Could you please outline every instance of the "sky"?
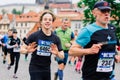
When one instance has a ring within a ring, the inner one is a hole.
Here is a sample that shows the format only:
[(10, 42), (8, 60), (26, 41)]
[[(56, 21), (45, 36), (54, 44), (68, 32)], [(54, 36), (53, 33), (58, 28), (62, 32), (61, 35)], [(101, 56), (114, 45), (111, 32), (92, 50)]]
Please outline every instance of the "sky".
[[(17, 4), (22, 3), (27, 3), (34, 4), (35, 2), (35, 0), (0, 0), (0, 5), (4, 5), (8, 4), (19, 3)], [(73, 3), (76, 3), (81, 0), (72, 0)]]

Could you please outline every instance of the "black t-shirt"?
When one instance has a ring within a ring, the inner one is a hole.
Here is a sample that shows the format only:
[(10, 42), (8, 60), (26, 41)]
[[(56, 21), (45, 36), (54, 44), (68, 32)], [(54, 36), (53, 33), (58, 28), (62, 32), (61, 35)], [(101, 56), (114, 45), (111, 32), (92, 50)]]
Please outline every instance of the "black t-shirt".
[(108, 29), (104, 29), (98, 30), (93, 33), (90, 38), (90, 42), (83, 48), (89, 48), (94, 44), (96, 44), (100, 42), (104, 42), (108, 41), (108, 44), (104, 45), (103, 45), (98, 54), (89, 55), (85, 55), (85, 60), (82, 68), (83, 74), (83, 78), (87, 79), (96, 80), (100, 80), (104, 78), (108, 78), (106, 79), (110, 78), (111, 75), (112, 77), (112, 72), (114, 69), (114, 59), (115, 51), (116, 41), (117, 43), (116, 38), (116, 36), (114, 30), (111, 26), (108, 26)]
[(25, 36), (23, 39), (24, 44), (27, 38)]
[[(13, 36), (9, 36), (8, 39), (7, 44), (11, 46), (11, 43)], [(7, 51), (8, 53), (12, 53), (12, 49), (11, 48), (7, 48)]]
[(18, 38), (15, 39), (12, 37), (9, 43), (10, 46), (12, 46), (16, 44), (18, 44), (18, 47), (14, 48), (11, 48), (11, 52), (19, 52), (21, 40), (20, 42), (20, 39)]
[(40, 30), (30, 35), (27, 39), (25, 43), (28, 45), (29, 43), (36, 42), (37, 44), (37, 50), (32, 53), (32, 57), (31, 60), (30, 65), (35, 65), (45, 67), (49, 67), (51, 62), (51, 53), (49, 52), (50, 44), (53, 43), (57, 45), (59, 51), (63, 50), (62, 49), (60, 40), (56, 35), (52, 33), (50, 36), (46, 36), (43, 32), (44, 31)]

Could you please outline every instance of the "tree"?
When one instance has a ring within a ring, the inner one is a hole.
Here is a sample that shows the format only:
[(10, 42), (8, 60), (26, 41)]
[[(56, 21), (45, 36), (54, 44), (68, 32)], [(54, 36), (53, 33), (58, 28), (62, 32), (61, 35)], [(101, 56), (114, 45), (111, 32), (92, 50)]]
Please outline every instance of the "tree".
[(22, 12), (23, 11), (18, 11), (14, 8), (12, 11), (13, 14), (18, 14), (19, 16)]
[(15, 8), (12, 10), (13, 15), (14, 14), (16, 14), (16, 12), (17, 12)]
[[(85, 19), (83, 20), (84, 24), (85, 25), (91, 23), (93, 23), (95, 20), (94, 16), (92, 14), (93, 5), (99, 0), (80, 0), (82, 1), (78, 2), (78, 7), (81, 7), (79, 8), (83, 7), (84, 4), (85, 8), (84, 13)], [(120, 23), (120, 3), (114, 2), (117, 0), (103, 0), (109, 2), (111, 5), (112, 10), (111, 11), (111, 18), (115, 19), (111, 21), (112, 24), (116, 26), (116, 34), (120, 40), (120, 25), (119, 27)]]
[(4, 9), (2, 9), (2, 13), (3, 15), (7, 13), (8, 12)]

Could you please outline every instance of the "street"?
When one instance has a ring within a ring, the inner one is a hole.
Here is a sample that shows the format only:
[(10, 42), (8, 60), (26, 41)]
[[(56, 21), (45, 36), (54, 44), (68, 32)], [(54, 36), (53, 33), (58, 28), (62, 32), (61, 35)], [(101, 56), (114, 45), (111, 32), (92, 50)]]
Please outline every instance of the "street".
[[(28, 60), (29, 61), (25, 61), (24, 59), (24, 55), (22, 53), (21, 55), (19, 65), (17, 74), (18, 78), (16, 79), (15, 79), (11, 76), (13, 76), (14, 68), (14, 66), (11, 66), (13, 67), (9, 70), (7, 70), (7, 63), (5, 64), (2, 63), (3, 59), (2, 61), (2, 56), (0, 56), (0, 80), (30, 80), (28, 69), (29, 65), (29, 63), (31, 55), (29, 53)], [(75, 73), (74, 67), (76, 66), (72, 66), (67, 64), (65, 69), (64, 72), (64, 80), (80, 80), (81, 74), (80, 74), (76, 72)], [(54, 61), (54, 56), (52, 56), (51, 61), (52, 59), (51, 70), (51, 75), (52, 79), (50, 80), (53, 80), (54, 74), (57, 69), (57, 62)], [(116, 76), (116, 80), (120, 80), (120, 75), (119, 77), (120, 72), (119, 68), (120, 64), (119, 62), (118, 64), (116, 64), (115, 72)]]
[[(25, 55), (21, 54), (20, 61), (19, 60), (19, 65), (17, 73), (18, 78), (16, 79), (13, 78), (14, 68), (14, 66), (12, 66), (10, 70), (7, 70), (7, 66), (8, 64), (7, 63), (5, 64), (2, 63), (3, 59), (2, 61), (2, 56), (0, 56), (0, 68), (1, 66), (0, 71), (0, 80), (30, 80), (28, 69), (29, 65), (30, 58), (31, 54), (30, 56), (29, 54), (28, 61), (26, 61), (24, 60), (24, 56)], [(67, 64), (67, 65), (64, 71), (64, 80), (74, 80), (72, 79), (76, 80), (80, 80), (80, 74), (76, 72), (75, 73), (74, 67), (76, 66), (72, 66)], [(54, 74), (56, 72), (57, 68), (57, 62), (55, 62), (53, 56), (52, 57), (51, 71), (51, 75), (52, 79), (50, 80), (53, 80)]]

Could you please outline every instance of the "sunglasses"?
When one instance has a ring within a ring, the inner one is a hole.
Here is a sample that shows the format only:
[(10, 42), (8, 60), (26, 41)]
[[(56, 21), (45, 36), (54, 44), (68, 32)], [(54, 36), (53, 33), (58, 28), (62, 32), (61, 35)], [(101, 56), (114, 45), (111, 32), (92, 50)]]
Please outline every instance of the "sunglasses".
[(112, 11), (109, 9), (104, 9), (102, 10), (98, 9), (103, 13), (110, 13)]

